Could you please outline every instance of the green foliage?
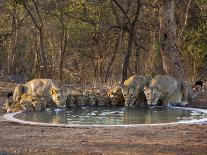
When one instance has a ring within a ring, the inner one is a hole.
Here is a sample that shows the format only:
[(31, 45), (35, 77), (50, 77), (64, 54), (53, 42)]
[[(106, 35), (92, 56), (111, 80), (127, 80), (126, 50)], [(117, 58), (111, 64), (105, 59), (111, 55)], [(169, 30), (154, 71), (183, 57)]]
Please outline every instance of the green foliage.
[(185, 31), (183, 35), (183, 39), (181, 49), (182, 47), (182, 56), (183, 60), (186, 64), (188, 72), (189, 78), (192, 74), (192, 79), (198, 78), (199, 74), (203, 71), (207, 64), (206, 62), (207, 52), (207, 8), (203, 9), (202, 7), (205, 7), (207, 2), (201, 0), (194, 3), (193, 3), (191, 8), (189, 12), (190, 13), (189, 22), (190, 24), (187, 26)]

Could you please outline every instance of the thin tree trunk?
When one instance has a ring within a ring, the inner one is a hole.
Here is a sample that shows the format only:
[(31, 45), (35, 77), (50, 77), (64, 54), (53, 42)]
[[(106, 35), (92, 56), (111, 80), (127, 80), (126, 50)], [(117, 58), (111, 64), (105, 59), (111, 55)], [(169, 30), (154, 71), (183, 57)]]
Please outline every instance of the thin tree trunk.
[(137, 8), (135, 16), (131, 24), (130, 23), (130, 28), (128, 40), (128, 46), (127, 51), (124, 56), (122, 67), (121, 79), (121, 83), (123, 83), (127, 78), (127, 70), (129, 66), (129, 60), (131, 53), (133, 43), (133, 39), (135, 27), (136, 23), (138, 19), (139, 13), (141, 7), (140, 2), (141, 1), (137, 0)]
[(62, 82), (62, 72), (64, 60), (65, 53), (66, 49), (67, 37), (67, 33), (65, 29), (64, 27), (62, 31), (64, 32), (62, 32), (61, 41), (61, 48), (60, 63), (60, 74), (59, 77), (60, 75), (59, 79), (60, 77), (60, 82)]
[(138, 40), (136, 36), (134, 36), (133, 44), (134, 44), (136, 48), (135, 51), (135, 72), (136, 74), (140, 74), (141, 68), (140, 64), (141, 66), (140, 62), (141, 50), (142, 49), (146, 51), (146, 49), (143, 49), (142, 45), (138, 44), (137, 40)]
[(41, 65), (42, 68), (43, 76), (45, 79), (47, 76), (47, 67), (45, 54), (44, 45), (44, 33), (42, 27), (40, 27), (39, 31), (40, 45), (40, 49), (41, 63), (42, 67)]
[(160, 9), (160, 35), (161, 49), (161, 53), (163, 65), (163, 68), (166, 73), (167, 74), (176, 77), (180, 79), (185, 79), (186, 77), (184, 72), (183, 67), (181, 63), (179, 52), (180, 49), (178, 48), (176, 43), (177, 39), (176, 34), (176, 25), (174, 17), (174, 15), (175, 9), (174, 11), (175, 4), (174, 0), (162, 0), (162, 3)]
[(37, 13), (40, 23), (39, 25), (38, 23), (38, 19), (37, 21), (29, 8), (27, 4), (28, 2), (25, 0), (23, 0), (23, 3), (22, 3), (25, 9), (31, 18), (31, 19), (33, 23), (37, 29), (39, 33), (40, 47), (40, 52), (41, 62), (41, 66), (42, 70), (41, 68), (43, 75), (42, 75), (45, 79), (47, 76), (47, 66), (45, 54), (44, 45), (44, 35), (43, 22), (40, 15), (37, 4), (37, 2), (33, 0), (32, 1), (35, 7), (35, 9)]
[[(158, 34), (154, 31), (150, 31), (150, 36), (151, 40), (150, 51), (149, 56), (150, 54), (149, 58), (150, 62), (151, 76), (154, 76), (160, 74), (164, 74), (163, 66), (162, 61), (162, 59), (160, 51), (157, 51), (160, 49), (157, 49), (155, 45), (156, 41), (157, 37), (158, 39)], [(156, 12), (155, 7), (152, 14), (153, 19), (154, 18), (156, 18), (157, 14), (154, 12)], [(151, 25), (150, 24), (150, 29), (153, 30), (153, 26)]]
[(139, 69), (140, 63), (139, 65), (140, 59), (139, 61), (140, 55), (140, 50), (138, 46), (137, 49), (136, 49), (134, 54), (135, 56), (135, 60), (134, 64), (135, 62), (134, 67), (135, 67), (134, 70), (135, 68), (135, 73), (138, 75), (140, 71), (140, 67)]
[[(106, 71), (104, 82), (105, 81), (106, 83), (109, 77), (109, 73), (110, 69), (111, 68), (113, 63), (114, 63), (115, 57), (118, 50), (119, 45), (120, 41), (120, 36), (121, 38), (120, 34), (119, 34), (116, 42), (114, 51), (112, 56), (107, 66)], [(121, 31), (120, 33), (122, 33)]]
[(12, 14), (12, 19), (11, 28), (12, 26), (11, 35), (11, 42), (10, 42), (11, 44), (10, 45), (11, 47), (8, 54), (8, 73), (10, 74), (14, 73), (15, 67), (14, 69), (15, 65), (14, 64), (16, 52), (17, 36), (17, 18), (16, 20), (17, 13), (16, 4), (15, 0), (14, 0), (12, 5), (13, 9)]
[(35, 53), (35, 66), (34, 64), (35, 67), (33, 72), (33, 76), (37, 76), (38, 78), (41, 77), (41, 71), (40, 67), (41, 65), (40, 60), (40, 56), (39, 52), (40, 54), (38, 47), (38, 41), (37, 37), (38, 39), (36, 30), (35, 28), (34, 39), (34, 43), (35, 49), (34, 47)]
[(134, 30), (134, 26), (131, 26), (129, 35), (128, 40), (128, 45), (127, 52), (125, 54), (123, 61), (122, 68), (121, 79), (121, 83), (123, 83), (127, 78), (127, 72), (129, 65), (129, 60), (131, 53), (132, 46), (133, 40)]

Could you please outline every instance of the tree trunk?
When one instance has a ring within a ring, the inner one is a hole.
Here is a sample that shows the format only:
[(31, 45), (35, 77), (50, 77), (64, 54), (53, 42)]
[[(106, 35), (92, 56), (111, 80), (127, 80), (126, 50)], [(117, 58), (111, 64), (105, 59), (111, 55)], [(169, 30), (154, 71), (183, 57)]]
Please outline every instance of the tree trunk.
[(34, 37), (34, 44), (35, 58), (34, 64), (35, 68), (34, 67), (32, 72), (34, 77), (39, 77), (37, 78), (41, 77), (41, 69), (40, 68), (41, 64), (40, 59), (41, 61), (40, 57), (38, 43), (38, 38), (37, 33), (35, 28)]
[(62, 27), (61, 42), (61, 47), (60, 62), (60, 66), (59, 70), (60, 68), (59, 75), (60, 82), (62, 82), (62, 72), (64, 60), (65, 53), (67, 40), (67, 33), (64, 26)]
[(140, 67), (139, 69), (140, 65), (140, 53), (141, 51), (138, 46), (137, 49), (135, 51), (134, 56), (135, 54), (135, 58), (134, 65), (135, 73), (138, 75), (140, 71)]
[(17, 14), (16, 3), (14, 0), (12, 5), (13, 9), (12, 14), (12, 19), (11, 28), (12, 26), (11, 35), (11, 40), (10, 44), (11, 42), (10, 47), (11, 47), (8, 53), (8, 74), (13, 74), (15, 69), (13, 68), (15, 67), (14, 63), (16, 51), (17, 37), (17, 20), (16, 18)]
[(141, 1), (137, 0), (137, 7), (136, 11), (135, 16), (130, 25), (129, 35), (128, 40), (128, 46), (127, 51), (124, 56), (122, 67), (121, 78), (121, 83), (123, 83), (127, 78), (127, 70), (129, 66), (129, 60), (131, 53), (133, 43), (134, 35), (134, 34), (136, 23), (138, 19), (139, 13), (141, 6), (140, 2)]
[[(115, 57), (118, 50), (119, 45), (120, 41), (120, 36), (121, 38), (120, 34), (119, 34), (116, 42), (114, 51), (112, 56), (107, 66), (106, 71), (105, 77), (104, 81), (107, 82), (108, 81), (110, 68), (111, 68), (113, 63), (114, 63)], [(120, 33), (122, 33), (121, 31)]]
[(128, 40), (128, 45), (127, 52), (125, 54), (123, 61), (122, 69), (121, 78), (121, 83), (123, 83), (127, 78), (127, 72), (129, 65), (129, 59), (131, 54), (133, 39), (134, 31), (134, 27), (132, 27), (131, 26), (129, 35)]
[(41, 63), (42, 67), (41, 65), (42, 69), (43, 77), (46, 78), (47, 78), (47, 67), (45, 54), (44, 45), (44, 33), (42, 27), (41, 27), (37, 30), (39, 30), (40, 44), (40, 49)]
[[(31, 19), (33, 23), (37, 29), (39, 33), (40, 47), (39, 51), (40, 49), (41, 65), (41, 70), (43, 75), (40, 76), (44, 76), (42, 77), (47, 78), (48, 74), (47, 76), (47, 63), (45, 55), (44, 44), (44, 31), (43, 27), (44, 27), (42, 19), (39, 12), (37, 1), (32, 0), (33, 3), (35, 7), (35, 9), (37, 13), (39, 20), (37, 20), (30, 9), (28, 5), (28, 1), (24, 0), (22, 2), (23, 6), (31, 18)], [(40, 24), (38, 23), (39, 21), (40, 23)]]
[(162, 0), (162, 3), (160, 7), (160, 36), (161, 50), (161, 54), (163, 66), (163, 68), (166, 73), (167, 74), (176, 77), (180, 79), (184, 79), (186, 78), (180, 58), (180, 50), (177, 46), (176, 27), (175, 18), (174, 20), (174, 15), (175, 9), (174, 11), (175, 4), (174, 0)]

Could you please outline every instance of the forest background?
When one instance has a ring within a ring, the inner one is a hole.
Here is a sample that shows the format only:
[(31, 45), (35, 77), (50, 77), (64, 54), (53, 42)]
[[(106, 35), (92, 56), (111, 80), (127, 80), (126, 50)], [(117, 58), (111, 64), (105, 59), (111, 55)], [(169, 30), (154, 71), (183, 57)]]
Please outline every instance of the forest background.
[(207, 70), (207, 0), (43, 0), (0, 0), (0, 75), (20, 78), (26, 81), (38, 77), (55, 79), (62, 82), (73, 83), (93, 83), (95, 82), (108, 83), (123, 81), (128, 77), (134, 74), (146, 75), (152, 77), (159, 74), (169, 74), (186, 80), (193, 81), (204, 77)]

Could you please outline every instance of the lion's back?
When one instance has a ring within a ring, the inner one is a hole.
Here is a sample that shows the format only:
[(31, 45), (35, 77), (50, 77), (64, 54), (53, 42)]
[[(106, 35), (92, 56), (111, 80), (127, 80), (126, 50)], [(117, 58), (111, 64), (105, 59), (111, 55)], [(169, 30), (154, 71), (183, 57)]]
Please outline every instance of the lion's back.
[(56, 82), (54, 80), (50, 79), (40, 79), (36, 78), (38, 79), (34, 79), (26, 83), (25, 86), (27, 87), (29, 95), (30, 94), (45, 96), (48, 96), (49, 95), (49, 91), (52, 87), (56, 86), (54, 87), (58, 87)]
[(158, 88), (163, 92), (168, 92), (168, 93), (176, 91), (181, 89), (181, 81), (171, 76), (165, 75), (159, 75), (155, 77), (150, 81), (150, 85), (148, 86), (152, 87), (156, 87)]
[(145, 85), (149, 84), (149, 78), (146, 77), (142, 75), (136, 75), (132, 76), (126, 80), (124, 81), (124, 85), (129, 88), (132, 87), (136, 87), (136, 88), (141, 86), (142, 87)]

